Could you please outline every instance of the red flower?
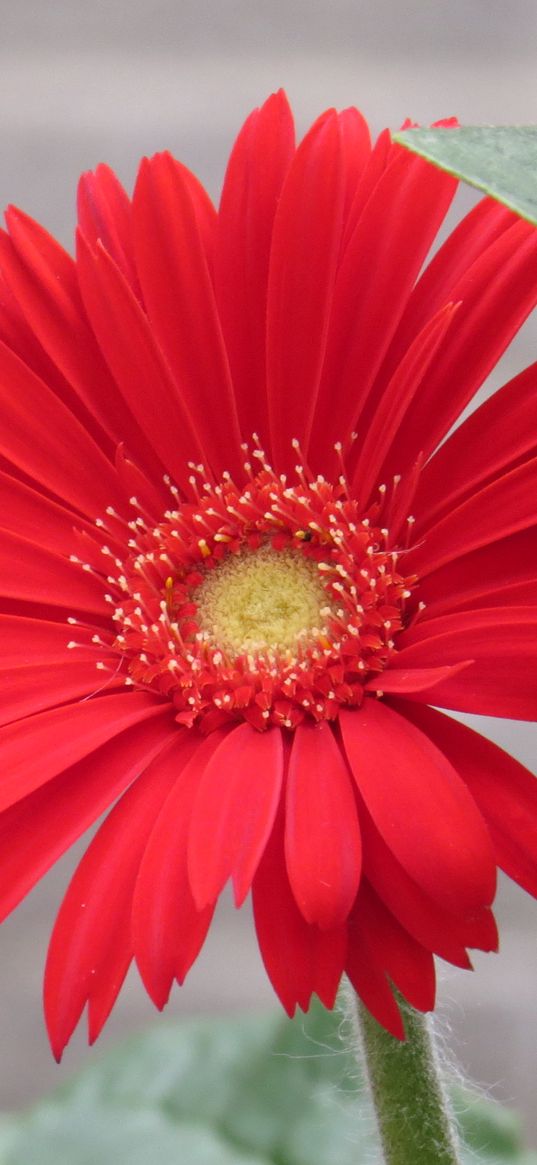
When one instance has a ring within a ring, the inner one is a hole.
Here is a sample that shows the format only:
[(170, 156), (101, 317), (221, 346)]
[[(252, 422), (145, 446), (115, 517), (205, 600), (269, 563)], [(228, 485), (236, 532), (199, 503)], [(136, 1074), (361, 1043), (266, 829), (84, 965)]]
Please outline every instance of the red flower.
[(1, 242), (0, 392), (1, 514), (1, 910), (6, 915), (73, 840), (115, 802), (73, 877), (52, 936), (44, 988), (49, 1033), (58, 1056), (88, 1003), (90, 1039), (98, 1036), (133, 956), (154, 1003), (163, 1007), (175, 978), (181, 983), (204, 941), (217, 897), (231, 877), (238, 905), (252, 889), (258, 940), (267, 971), (286, 1009), (307, 1008), (313, 991), (330, 1007), (344, 969), (373, 1014), (397, 1036), (403, 1032), (392, 984), (423, 1011), (434, 1006), (434, 954), (468, 967), (467, 947), (494, 949), (498, 940), (491, 910), (497, 866), (537, 894), (537, 786), (529, 773), (494, 745), (428, 705), (526, 720), (535, 716), (537, 681), (535, 570), (537, 370), (535, 365), (510, 382), (444, 439), (537, 300), (537, 233), (486, 198), (467, 216), (419, 274), (455, 191), (454, 180), (380, 138), (371, 151), (367, 128), (356, 110), (323, 114), (295, 150), (291, 114), (281, 93), (249, 117), (232, 152), (218, 214), (194, 176), (166, 153), (142, 162), (132, 202), (105, 165), (81, 179), (76, 261), (23, 213), (10, 208)]

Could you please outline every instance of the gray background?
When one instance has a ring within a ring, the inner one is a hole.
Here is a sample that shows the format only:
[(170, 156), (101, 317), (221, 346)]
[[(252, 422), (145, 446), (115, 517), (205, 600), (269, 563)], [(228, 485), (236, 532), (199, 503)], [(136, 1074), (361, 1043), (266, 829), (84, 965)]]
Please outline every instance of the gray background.
[[(243, 0), (93, 0), (18, 0), (0, 0), (0, 203), (15, 202), (33, 214), (69, 246), (74, 220), (74, 191), (78, 174), (101, 160), (109, 161), (130, 184), (139, 155), (168, 147), (196, 170), (216, 196), (233, 135), (249, 110), (280, 84), (288, 89), (301, 130), (326, 105), (358, 104), (377, 130), (386, 124), (396, 128), (407, 115), (425, 123), (454, 113), (467, 123), (535, 122), (537, 10), (534, 0), (415, 0), (410, 4), (391, 0), (295, 0), (254, 3)], [(502, 937), (502, 955), (476, 958), (477, 974), (440, 970), (441, 1022), (451, 1030), (451, 1042), (468, 1071), (496, 1096), (518, 1103), (525, 1113), (529, 1144), (537, 1145), (534, 1092), (537, 1034), (537, 906), (519, 892), (502, 886), (498, 906)], [(69, 854), (0, 930), (0, 1108), (23, 1103), (67, 1078), (79, 1062), (99, 1055), (99, 1049), (87, 1053), (82, 1034), (77, 1034), (60, 1069), (53, 1064), (45, 1038), (40, 1007), (41, 972), (52, 919), (77, 855)], [(275, 1006), (260, 963), (246, 910), (238, 914), (224, 901), (204, 953), (184, 989), (176, 992), (169, 1010), (175, 1013)], [(122, 1032), (152, 1022), (155, 1014), (133, 975), (98, 1046), (103, 1049)], [(537, 737), (527, 726), (481, 723), (484, 729), (531, 766)], [(492, 382), (496, 385), (536, 357), (537, 332), (531, 323), (514, 345)], [(464, 192), (458, 210), (471, 204), (472, 195)]]

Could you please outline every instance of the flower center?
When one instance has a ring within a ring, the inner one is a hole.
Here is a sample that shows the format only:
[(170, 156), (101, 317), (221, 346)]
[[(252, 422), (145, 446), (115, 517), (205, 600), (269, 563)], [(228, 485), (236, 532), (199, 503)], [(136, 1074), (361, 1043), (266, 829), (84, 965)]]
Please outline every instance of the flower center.
[[(126, 541), (124, 520), (111, 510), (108, 521), (96, 520), (101, 544), (95, 547), (95, 558), (105, 555), (106, 569), (99, 568), (112, 617), (113, 639), (110, 645), (118, 660), (113, 675), (123, 674), (126, 683), (155, 693), (173, 703), (179, 724), (209, 732), (230, 720), (245, 719), (260, 731), (275, 723), (291, 729), (305, 719), (336, 719), (341, 707), (360, 707), (369, 681), (373, 691), (394, 650), (397, 634), (405, 624), (405, 604), (417, 579), (401, 574), (400, 551), (387, 524), (392, 514), (396, 531), (402, 524), (398, 499), (393, 505), (382, 486), (377, 500), (365, 514), (349, 495), (344, 475), (335, 484), (296, 468), (296, 481), (274, 473), (259, 449), (259, 472), (246, 462), (247, 484), (239, 488), (227, 474), (219, 484), (192, 476), (192, 500), (188, 500), (168, 481), (173, 503), (155, 526), (142, 509), (129, 524)], [(108, 537), (125, 545), (124, 557), (109, 548)], [(95, 565), (81, 563), (84, 569), (95, 570)], [(98, 634), (92, 642), (105, 643)]]
[(296, 655), (298, 643), (305, 644), (314, 634), (318, 637), (328, 614), (327, 595), (320, 579), (317, 564), (294, 550), (274, 551), (269, 545), (228, 559), (207, 575), (195, 592), (199, 626), (204, 638), (235, 658), (245, 653), (258, 653), (270, 649), (281, 654)]

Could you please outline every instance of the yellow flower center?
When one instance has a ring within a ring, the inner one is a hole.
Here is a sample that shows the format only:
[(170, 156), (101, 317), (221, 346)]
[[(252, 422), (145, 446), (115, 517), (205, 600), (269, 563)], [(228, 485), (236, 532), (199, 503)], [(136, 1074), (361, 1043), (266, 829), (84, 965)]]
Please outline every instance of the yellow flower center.
[(274, 650), (288, 654), (305, 640), (322, 634), (326, 617), (330, 610), (327, 593), (320, 579), (317, 563), (292, 550), (276, 551), (268, 546), (228, 558), (207, 574), (195, 593), (198, 622), (203, 635), (231, 656)]

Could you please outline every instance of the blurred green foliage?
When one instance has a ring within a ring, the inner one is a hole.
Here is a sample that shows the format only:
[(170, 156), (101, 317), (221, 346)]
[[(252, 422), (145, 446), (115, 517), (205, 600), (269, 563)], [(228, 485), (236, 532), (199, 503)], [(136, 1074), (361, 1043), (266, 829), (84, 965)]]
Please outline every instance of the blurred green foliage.
[[(352, 1036), (340, 1014), (317, 1007), (293, 1022), (274, 1015), (188, 1020), (181, 1024), (160, 1022), (156, 1027), (92, 1061), (67, 1088), (19, 1115), (3, 1117), (0, 1124), (0, 1165), (179, 1165), (374, 1165), (381, 1162), (368, 1098), (352, 1051)], [(522, 1151), (519, 1121), (514, 1114), (458, 1086), (454, 1096), (465, 1144), (464, 1164), (482, 1162), (488, 1165), (537, 1165), (537, 1156)]]

